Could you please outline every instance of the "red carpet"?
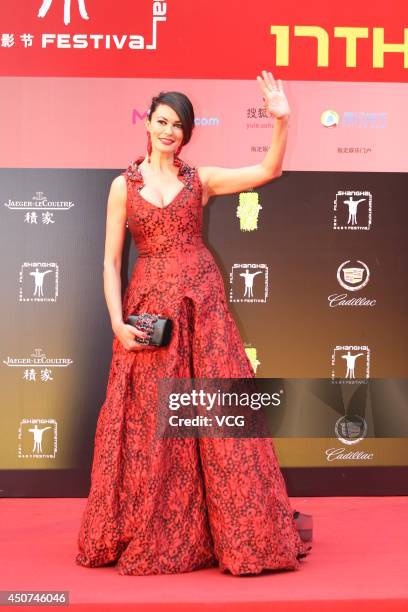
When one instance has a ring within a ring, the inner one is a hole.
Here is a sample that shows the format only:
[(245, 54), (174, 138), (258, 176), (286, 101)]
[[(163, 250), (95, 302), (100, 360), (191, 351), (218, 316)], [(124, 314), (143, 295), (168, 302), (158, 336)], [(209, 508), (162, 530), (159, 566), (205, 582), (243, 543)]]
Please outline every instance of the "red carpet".
[[(364, 612), (408, 611), (408, 497), (359, 497), (315, 498), (291, 498), (293, 507), (314, 516), (314, 538), (313, 549), (298, 571), (270, 572), (258, 576), (236, 577), (213, 568), (184, 574), (141, 577), (118, 575), (115, 567), (91, 569), (75, 566), (76, 539), (85, 499), (0, 499), (1, 559), (0, 590), (69, 590), (70, 606), (76, 610), (94, 610), (187, 611), (276, 611), (284, 610), (306, 612), (358, 610)], [(57, 608), (42, 605), (41, 610)]]

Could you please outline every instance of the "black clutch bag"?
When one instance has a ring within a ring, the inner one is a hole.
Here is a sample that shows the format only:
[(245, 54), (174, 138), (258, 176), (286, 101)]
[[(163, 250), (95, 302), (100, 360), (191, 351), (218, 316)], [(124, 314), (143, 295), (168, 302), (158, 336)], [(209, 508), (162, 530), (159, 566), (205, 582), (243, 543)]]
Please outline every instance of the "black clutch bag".
[(171, 337), (172, 328), (173, 324), (171, 319), (163, 317), (159, 314), (142, 313), (131, 315), (127, 319), (126, 323), (135, 327), (135, 328), (148, 334), (148, 338), (143, 339), (135, 335), (135, 340), (140, 343), (158, 346), (165, 346), (169, 344)]

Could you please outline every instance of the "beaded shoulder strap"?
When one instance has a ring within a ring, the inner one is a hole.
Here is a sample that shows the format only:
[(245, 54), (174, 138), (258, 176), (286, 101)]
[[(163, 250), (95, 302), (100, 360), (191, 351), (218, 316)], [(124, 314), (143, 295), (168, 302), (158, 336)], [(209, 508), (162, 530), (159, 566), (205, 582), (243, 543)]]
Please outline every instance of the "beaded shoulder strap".
[[(175, 157), (175, 164), (179, 169), (178, 177), (186, 186), (189, 191), (192, 191), (196, 169), (196, 168), (189, 165), (178, 157)], [(123, 173), (129, 180), (143, 183), (143, 178), (139, 168), (139, 166), (144, 159), (144, 156), (140, 156), (131, 162)]]
[(139, 181), (139, 182), (143, 180), (140, 172), (138, 166), (144, 158), (142, 157), (138, 157), (140, 158), (137, 158), (129, 164), (122, 174), (128, 179), (132, 181)]
[(178, 158), (176, 158), (175, 163), (180, 166), (179, 173), (179, 177), (186, 186), (189, 191), (192, 191), (193, 187), (194, 179), (196, 171), (196, 168), (189, 165), (185, 162)]

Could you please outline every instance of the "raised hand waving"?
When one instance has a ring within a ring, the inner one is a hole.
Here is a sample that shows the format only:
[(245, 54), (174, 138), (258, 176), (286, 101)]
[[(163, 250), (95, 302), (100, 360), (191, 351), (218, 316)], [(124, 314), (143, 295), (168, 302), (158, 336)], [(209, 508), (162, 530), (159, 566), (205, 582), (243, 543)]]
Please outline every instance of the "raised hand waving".
[(285, 94), (283, 90), (282, 80), (275, 80), (271, 72), (262, 71), (262, 76), (257, 76), (257, 80), (261, 90), (266, 110), (273, 116), (279, 119), (290, 115), (290, 108)]

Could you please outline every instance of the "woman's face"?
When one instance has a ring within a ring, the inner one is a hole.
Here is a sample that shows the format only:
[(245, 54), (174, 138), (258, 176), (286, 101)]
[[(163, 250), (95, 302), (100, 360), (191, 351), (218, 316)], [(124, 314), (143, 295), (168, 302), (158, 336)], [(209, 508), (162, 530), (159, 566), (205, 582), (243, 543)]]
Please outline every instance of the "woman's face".
[(181, 144), (183, 139), (183, 133), (182, 124), (179, 117), (172, 108), (164, 104), (159, 104), (153, 114), (150, 121), (147, 121), (146, 126), (151, 135), (152, 147), (152, 151), (156, 150), (162, 153), (175, 153), (178, 148)]

